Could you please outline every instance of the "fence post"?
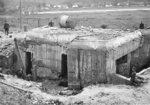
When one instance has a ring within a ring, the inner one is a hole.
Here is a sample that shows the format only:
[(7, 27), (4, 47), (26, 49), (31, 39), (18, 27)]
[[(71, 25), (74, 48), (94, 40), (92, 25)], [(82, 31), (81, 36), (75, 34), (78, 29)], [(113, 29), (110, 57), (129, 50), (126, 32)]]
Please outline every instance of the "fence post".
[(38, 27), (40, 27), (40, 19), (38, 19)]

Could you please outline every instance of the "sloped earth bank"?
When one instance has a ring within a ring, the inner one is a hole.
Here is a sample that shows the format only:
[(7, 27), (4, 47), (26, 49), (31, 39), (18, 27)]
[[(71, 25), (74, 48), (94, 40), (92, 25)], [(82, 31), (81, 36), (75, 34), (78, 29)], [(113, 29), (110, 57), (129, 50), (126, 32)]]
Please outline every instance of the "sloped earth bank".
[[(82, 92), (76, 95), (70, 95), (72, 96), (55, 94), (48, 93), (50, 94), (45, 93), (40, 90), (41, 86), (41, 83), (30, 82), (23, 80), (19, 79), (16, 77), (5, 75), (6, 80), (2, 80), (1, 78), (1, 81), (6, 82), (12, 85), (20, 87), (30, 91), (33, 93), (25, 92), (21, 91), (5, 85), (0, 84), (0, 104), (3, 105), (104, 105), (115, 104), (113, 105), (120, 104), (118, 105), (126, 104), (130, 105), (139, 104), (137, 105), (149, 104), (150, 102), (150, 79), (149, 81), (150, 75), (150, 68), (148, 68), (146, 72), (142, 74), (142, 78), (143, 77), (148, 79), (148, 83), (143, 84), (142, 86), (136, 87), (124, 85), (118, 85), (100, 84), (92, 86), (87, 86), (89, 87), (84, 88)], [(64, 88), (64, 89), (60, 91), (65, 91), (72, 92), (68, 90)]]

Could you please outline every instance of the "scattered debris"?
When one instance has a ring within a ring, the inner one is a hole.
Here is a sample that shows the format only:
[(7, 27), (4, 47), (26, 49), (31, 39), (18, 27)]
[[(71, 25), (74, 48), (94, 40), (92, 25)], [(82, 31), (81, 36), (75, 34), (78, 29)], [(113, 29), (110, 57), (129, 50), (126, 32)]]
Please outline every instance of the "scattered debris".
[(66, 91), (62, 91), (58, 94), (63, 95), (70, 96), (79, 94), (79, 93), (83, 91), (81, 90), (64, 90)]
[[(150, 84), (148, 83), (143, 84), (143, 86), (139, 87), (128, 86), (124, 85), (108, 85), (102, 84), (91, 86), (89, 86), (83, 89), (83, 91), (73, 91), (66, 89), (68, 88), (62, 88), (64, 89), (60, 91), (56, 90), (54, 91), (58, 91), (59, 94), (55, 95), (52, 95), (52, 93), (47, 94), (41, 91), (42, 84), (29, 81), (26, 81), (22, 79), (20, 79), (15, 76), (14, 76), (2, 74), (0, 76), (2, 79), (0, 78), (0, 81), (7, 82), (7, 83), (12, 85), (12, 88), (8, 86), (3, 86), (0, 82), (0, 91), (2, 91), (0, 95), (3, 94), (3, 97), (0, 99), (3, 99), (7, 97), (7, 99), (13, 98), (12, 102), (16, 103), (17, 102), (23, 102), (29, 105), (49, 105), (47, 104), (64, 105), (75, 104), (79, 105), (92, 103), (90, 104), (100, 104), (104, 103), (111, 104), (115, 103), (118, 104), (126, 104), (133, 103), (131, 104), (140, 103), (138, 104), (146, 103), (144, 104), (149, 103), (149, 88)], [(149, 79), (150, 77), (150, 70), (149, 68), (143, 71), (146, 71), (139, 76), (143, 76)], [(29, 91), (33, 91), (33, 93), (21, 91), (13, 87), (18, 87), (22, 88)], [(50, 80), (45, 80), (45, 84), (47, 84), (49, 81)], [(6, 102), (2, 101), (0, 102), (4, 103)], [(52, 91), (54, 90), (50, 90), (48, 91)], [(6, 101), (10, 102), (9, 100)], [(15, 96), (15, 101), (14, 99)]]

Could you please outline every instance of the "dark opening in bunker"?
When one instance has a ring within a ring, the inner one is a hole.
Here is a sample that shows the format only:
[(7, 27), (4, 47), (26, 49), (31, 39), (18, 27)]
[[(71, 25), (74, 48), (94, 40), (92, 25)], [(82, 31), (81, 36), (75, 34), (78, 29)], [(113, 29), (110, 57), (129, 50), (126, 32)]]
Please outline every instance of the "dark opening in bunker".
[(61, 65), (61, 75), (63, 78), (67, 78), (68, 76), (67, 77), (68, 72), (67, 67), (67, 55), (66, 54), (62, 54), (61, 58), (62, 56)]
[(32, 66), (32, 60), (31, 62), (32, 54), (30, 52), (26, 52), (26, 74), (29, 75), (27, 74), (32, 74), (31, 70)]
[(61, 57), (61, 73), (60, 77), (62, 78), (59, 84), (59, 86), (69, 87), (68, 86), (68, 79), (67, 81), (68, 75), (67, 62), (67, 55), (66, 54), (62, 54)]
[(130, 63), (127, 62), (127, 55), (125, 55), (120, 58), (116, 60), (116, 73), (122, 75), (126, 77), (129, 77), (130, 75)]

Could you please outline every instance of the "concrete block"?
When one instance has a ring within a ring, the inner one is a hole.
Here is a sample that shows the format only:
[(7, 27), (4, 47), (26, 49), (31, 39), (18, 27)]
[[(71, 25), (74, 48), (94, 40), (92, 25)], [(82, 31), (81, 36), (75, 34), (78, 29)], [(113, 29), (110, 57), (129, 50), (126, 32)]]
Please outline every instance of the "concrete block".
[(128, 86), (130, 83), (130, 78), (125, 77), (121, 75), (113, 73), (113, 74), (110, 75), (110, 83), (116, 85), (121, 85), (119, 84), (123, 85), (127, 84)]
[(80, 83), (78, 82), (71, 82), (73, 83), (68, 83), (68, 88), (71, 90), (77, 90), (81, 89)]

